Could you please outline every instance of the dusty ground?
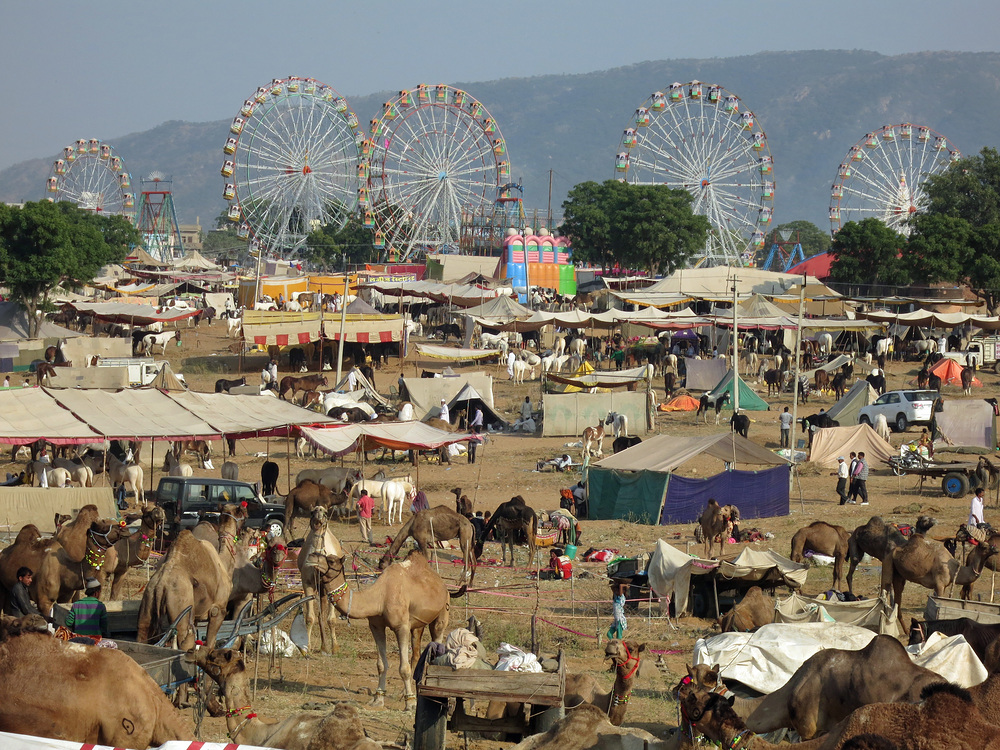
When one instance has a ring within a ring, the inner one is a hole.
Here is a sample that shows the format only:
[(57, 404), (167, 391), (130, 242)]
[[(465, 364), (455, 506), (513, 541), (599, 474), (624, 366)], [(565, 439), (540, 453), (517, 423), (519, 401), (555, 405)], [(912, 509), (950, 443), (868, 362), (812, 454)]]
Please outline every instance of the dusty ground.
[[(476, 579), (478, 591), (453, 602), (451, 622), (458, 623), (474, 612), (485, 626), (485, 646), (492, 651), (503, 641), (530, 647), (530, 614), (538, 607), (539, 615), (559, 626), (539, 622), (538, 636), (543, 654), (565, 649), (570, 671), (593, 672), (610, 689), (612, 679), (603, 666), (603, 647), (595, 637), (611, 624), (609, 592), (602, 564), (575, 564), (575, 572), (594, 574), (568, 582), (542, 581), (537, 593), (525, 570), (482, 565)], [(316, 701), (352, 700), (362, 706), (368, 731), (379, 740), (399, 740), (413, 725), (412, 715), (402, 712), (402, 687), (394, 665), (395, 651), (390, 645), (390, 675), (386, 709), (364, 709), (377, 683), (374, 642), (364, 622), (337, 622), (340, 651), (336, 656), (285, 659), (272, 663), (265, 657), (258, 666), (260, 678), (254, 709), (263, 717), (279, 717)], [(449, 489), (458, 486), (474, 499), (476, 510), (489, 510), (518, 493), (537, 509), (557, 508), (559, 489), (575, 483), (577, 476), (533, 472), (536, 460), (559, 454), (572, 439), (499, 435), (479, 450), (479, 462), (471, 466), (463, 459), (449, 466), (420, 464), (419, 483), (433, 505), (453, 503)], [(945, 498), (933, 482), (918, 496), (913, 477), (896, 478), (886, 469), (877, 469), (868, 482), (871, 506), (838, 506), (831, 474), (805, 471), (793, 493), (790, 516), (754, 520), (749, 524), (774, 534), (774, 539), (757, 545), (788, 555), (790, 538), (797, 529), (819, 518), (852, 529), (877, 514), (897, 522), (914, 523), (919, 504), (938, 518), (940, 535), (950, 534), (968, 515), (968, 501)], [(711, 622), (685, 617), (677, 628), (642, 604), (638, 615), (630, 616), (627, 637), (663, 653), (659, 665), (655, 656), (647, 656), (625, 723), (659, 733), (677, 724), (677, 712), (669, 693), (684, 671), (696, 639), (716, 630)], [(236, 377), (236, 359), (228, 354), (225, 328), (218, 324), (184, 337), (183, 348), (169, 347), (168, 357), (195, 390), (211, 391), (218, 377)], [(582, 523), (581, 552), (590, 547), (613, 547), (626, 556), (651, 550), (658, 537), (695, 551), (691, 526), (653, 527), (612, 521)], [(302, 468), (325, 465), (326, 459), (298, 460), (283, 440), (242, 440), (238, 445), (241, 480), (256, 481), (264, 451), (281, 466), (280, 492), (286, 490), (288, 477)], [(778, 448), (778, 413), (792, 401), (787, 396), (770, 400), (771, 411), (751, 414), (750, 438), (770, 448)], [(497, 377), (494, 388), (497, 409), (512, 415), (526, 394), (540, 402), (539, 382), (516, 386), (506, 382), (506, 371), (487, 366)], [(721, 426), (696, 424), (691, 413), (657, 415), (656, 432), (683, 435), (728, 430), (728, 423)], [(890, 363), (888, 389), (905, 387), (920, 367), (914, 363)], [(335, 530), (342, 542), (374, 561), (376, 554), (361, 546), (357, 524), (340, 523)], [(861, 567), (855, 581), (856, 592), (869, 596), (877, 592), (880, 567)], [(928, 592), (909, 583), (904, 598), (905, 617), (922, 612)], [(803, 592), (814, 594), (830, 588), (830, 568), (813, 568)], [(721, 470), (719, 463), (707, 458), (684, 467), (682, 474), (704, 476)], [(202, 728), (202, 739), (222, 740), (226, 734), (223, 720), (206, 718)], [(400, 373), (396, 360), (376, 374), (377, 385), (384, 394)], [(991, 373), (979, 373), (986, 386), (973, 397), (994, 396), (999, 379)], [(264, 356), (247, 357), (248, 381), (257, 382)], [(833, 396), (812, 400), (799, 414), (811, 414), (834, 403)], [(407, 361), (403, 365), (408, 377), (417, 369), (440, 369), (440, 363)], [(469, 738), (469, 746), (479, 748), (503, 747), (504, 743)], [(442, 563), (441, 575), (457, 580), (461, 567)], [(893, 445), (918, 437), (919, 427), (893, 437)], [(983, 579), (976, 588), (978, 596), (989, 597), (990, 581)], [(499, 546), (490, 543), (483, 557), (499, 558)], [(157, 461), (151, 486), (158, 484), (162, 461)], [(376, 525), (376, 537), (392, 534), (392, 529)], [(945, 387), (947, 397), (962, 397), (960, 389)], [(385, 466), (389, 473), (407, 471), (407, 465)], [(463, 739), (452, 735), (449, 745), (455, 748)], [(996, 508), (987, 506), (987, 518), (991, 520)], [(219, 475), (195, 468), (195, 474)], [(738, 554), (738, 544), (725, 552)]]

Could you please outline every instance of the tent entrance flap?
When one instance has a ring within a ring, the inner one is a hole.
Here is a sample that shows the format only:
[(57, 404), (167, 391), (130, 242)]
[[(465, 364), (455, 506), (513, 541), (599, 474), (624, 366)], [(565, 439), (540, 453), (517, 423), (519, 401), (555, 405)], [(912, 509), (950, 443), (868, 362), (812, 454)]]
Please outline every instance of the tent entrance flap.
[(660, 514), (671, 478), (671, 474), (651, 471), (622, 471), (603, 469), (592, 465), (588, 474), (589, 517), (598, 520), (622, 519), (633, 522), (655, 525)]

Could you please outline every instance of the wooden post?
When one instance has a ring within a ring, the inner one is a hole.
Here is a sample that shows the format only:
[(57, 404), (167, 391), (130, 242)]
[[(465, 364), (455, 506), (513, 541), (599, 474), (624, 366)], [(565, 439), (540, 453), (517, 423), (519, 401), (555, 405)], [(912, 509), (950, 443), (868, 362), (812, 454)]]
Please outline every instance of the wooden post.
[(286, 426), (286, 467), (288, 490), (289, 494), (293, 488), (292, 486), (290, 468), (290, 456), (289, 429)]

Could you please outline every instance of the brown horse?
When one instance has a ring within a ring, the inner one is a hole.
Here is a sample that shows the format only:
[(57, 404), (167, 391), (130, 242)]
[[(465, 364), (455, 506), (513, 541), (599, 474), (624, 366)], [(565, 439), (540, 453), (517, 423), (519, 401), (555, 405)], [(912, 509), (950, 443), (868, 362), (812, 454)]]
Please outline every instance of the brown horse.
[(325, 376), (317, 374), (300, 377), (287, 376), (281, 379), (279, 387), (279, 397), (284, 399), (287, 392), (291, 391), (291, 398), (292, 400), (299, 391), (307, 391), (316, 390), (322, 386), (327, 386), (328, 382)]

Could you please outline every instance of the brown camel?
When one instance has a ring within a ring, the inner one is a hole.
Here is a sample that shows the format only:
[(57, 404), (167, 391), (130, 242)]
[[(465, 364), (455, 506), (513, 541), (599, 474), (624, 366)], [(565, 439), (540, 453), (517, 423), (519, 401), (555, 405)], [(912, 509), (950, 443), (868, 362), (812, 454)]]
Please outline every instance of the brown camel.
[(297, 564), (305, 596), (315, 598), (307, 602), (305, 616), (307, 632), (307, 647), (312, 650), (312, 633), (318, 612), (322, 653), (336, 653), (338, 646), (334, 624), (335, 612), (329, 604), (323, 588), (322, 573), (327, 567), (325, 560), (328, 555), (343, 557), (343, 549), (338, 539), (329, 529), (327, 509), (320, 505), (313, 509), (310, 519), (310, 530), (305, 538), (297, 559)]
[(889, 635), (878, 635), (862, 650), (825, 649), (807, 659), (784, 686), (764, 697), (746, 720), (746, 724), (753, 732), (766, 733), (785, 727), (795, 729), (804, 740), (829, 731), (858, 707), (876, 703), (917, 702), (923, 689), (929, 685), (942, 682), (941, 676), (913, 662), (900, 642)]
[[(354, 619), (367, 619), (379, 653), (378, 670), (379, 684), (373, 705), (384, 705), (388, 667), (386, 644), (386, 628), (391, 629), (396, 636), (400, 656), (399, 673), (404, 686), (405, 709), (409, 711), (415, 707), (416, 701), (411, 664), (416, 664), (424, 628), (429, 625), (432, 640), (440, 641), (448, 625), (449, 613), (449, 593), (443, 581), (430, 567), (425, 556), (413, 550), (403, 561), (391, 564), (371, 586), (362, 590), (350, 590), (344, 574), (344, 558), (331, 555), (326, 558), (327, 568), (322, 574), (323, 586), (330, 600), (340, 613)], [(462, 596), (466, 589), (464, 585), (450, 597)]]
[(285, 497), (285, 537), (290, 540), (295, 538), (293, 534), (293, 529), (295, 518), (300, 517), (309, 518), (314, 508), (318, 506), (323, 506), (329, 511), (333, 506), (344, 504), (347, 500), (347, 495), (343, 491), (335, 493), (327, 486), (309, 479), (304, 479)]
[(823, 521), (815, 521), (808, 526), (800, 529), (793, 535), (791, 542), (791, 561), (796, 562), (802, 562), (805, 550), (811, 550), (816, 553), (834, 557), (833, 576), (833, 587), (839, 590), (841, 586), (843, 573), (843, 564), (848, 555), (850, 534), (844, 527), (833, 525)]
[[(687, 672), (690, 679), (689, 683), (708, 691), (718, 693), (730, 700), (736, 713), (745, 720), (760, 704), (766, 696), (754, 698), (740, 698), (727, 689), (721, 677), (721, 669), (719, 663), (712, 666), (703, 665), (687, 666)], [(689, 722), (683, 722), (682, 727), (684, 733), (690, 735), (688, 730)]]
[(949, 586), (955, 583), (963, 585), (963, 592), (969, 592), (982, 572), (985, 561), (998, 552), (996, 547), (983, 544), (975, 546), (964, 566), (954, 558), (941, 543), (927, 541), (925, 533), (914, 532), (905, 545), (893, 549), (883, 561), (882, 580), (883, 589), (890, 590), (897, 608), (899, 623), (903, 624), (902, 605), (902, 595), (907, 581), (932, 589), (937, 597), (945, 596)]
[[(708, 503), (699, 520), (701, 530), (705, 547), (705, 559), (712, 559), (712, 553), (717, 537), (727, 536), (733, 521), (739, 521), (739, 511), (735, 506), (729, 505), (721, 507), (713, 497)], [(725, 538), (720, 538), (720, 555), (725, 543)]]
[(468, 519), (445, 506), (437, 506), (419, 512), (411, 517), (397, 533), (389, 550), (384, 554), (379, 563), (379, 569), (383, 570), (393, 561), (408, 538), (412, 536), (421, 551), (427, 558), (434, 559), (436, 542), (458, 538), (463, 556), (463, 577), (471, 585), (475, 575), (477, 563), (474, 548), (476, 535), (474, 527)]
[[(139, 531), (117, 541), (112, 549), (108, 550), (104, 564), (101, 568), (98, 578), (102, 583), (102, 593), (107, 600), (119, 600), (121, 591), (125, 583), (127, 571), (131, 568), (141, 566), (146, 562), (155, 543), (162, 530), (166, 518), (162, 507), (149, 503), (143, 509)], [(110, 588), (106, 585), (111, 580)]]
[(191, 741), (195, 738), (186, 718), (174, 708), (159, 687), (137, 662), (121, 651), (62, 642), (48, 635), (29, 632), (8, 640), (0, 646), (0, 731), (36, 735), (75, 742), (138, 748), (157, 746), (172, 740)]
[(537, 515), (533, 509), (527, 506), (522, 496), (518, 495), (498, 506), (483, 531), (482, 537), (486, 540), (492, 532), (501, 543), (502, 557), (502, 564), (506, 563), (506, 551), (510, 550), (511, 566), (514, 566), (514, 551), (516, 545), (526, 542), (529, 550), (529, 565), (534, 561), (536, 550), (536, 537), (538, 525)]
[(236, 563), (233, 571), (228, 613), (235, 616), (253, 596), (274, 592), (276, 581), (276, 572), (287, 557), (287, 547), (277, 538), (268, 543), (263, 553), (254, 562), (250, 558), (251, 541), (257, 541), (249, 538), (237, 547)]
[(548, 731), (528, 737), (509, 750), (626, 750), (632, 748), (643, 748), (647, 750), (676, 750), (682, 747), (693, 747), (689, 742), (685, 745), (660, 740), (648, 732), (635, 728), (622, 728), (612, 725), (602, 710), (595, 705), (585, 704), (569, 712)]
[(366, 738), (357, 707), (349, 704), (337, 704), (330, 713), (306, 712), (295, 713), (279, 721), (265, 721), (252, 712), (250, 682), (245, 663), (239, 652), (231, 649), (210, 649), (200, 647), (188, 653), (186, 659), (200, 667), (218, 684), (225, 699), (228, 736), (232, 742), (244, 745), (281, 748), (285, 750), (379, 750), (382, 746)]
[(218, 632), (224, 620), (232, 584), (232, 577), (236, 561), (236, 537), (239, 523), (245, 519), (246, 510), (230, 503), (221, 507), (219, 532), (220, 552), (208, 542), (196, 539), (191, 531), (184, 530), (179, 534), (147, 585), (140, 603), (137, 640), (143, 642), (160, 633), (188, 607), (192, 607), (191, 617), (182, 618), (177, 627), (177, 644), (186, 651), (194, 645), (195, 633), (191, 631), (190, 622), (209, 620), (205, 642), (210, 648), (214, 646)]
[(463, 516), (473, 513), (473, 501), (463, 494), (462, 488), (456, 487), (449, 491), (455, 495), (456, 505), (456, 512)]
[(766, 596), (760, 587), (754, 586), (747, 591), (742, 600), (720, 618), (721, 632), (750, 632), (774, 621), (775, 603), (773, 597)]
[[(891, 550), (906, 543), (906, 539), (895, 525), (886, 523), (881, 517), (874, 516), (863, 526), (857, 527), (852, 533), (848, 541), (849, 570), (846, 577), (849, 592), (853, 594), (853, 578), (856, 568), (866, 553), (873, 559), (882, 561)], [(917, 531), (925, 531), (933, 526), (933, 520), (921, 515), (917, 522)]]

